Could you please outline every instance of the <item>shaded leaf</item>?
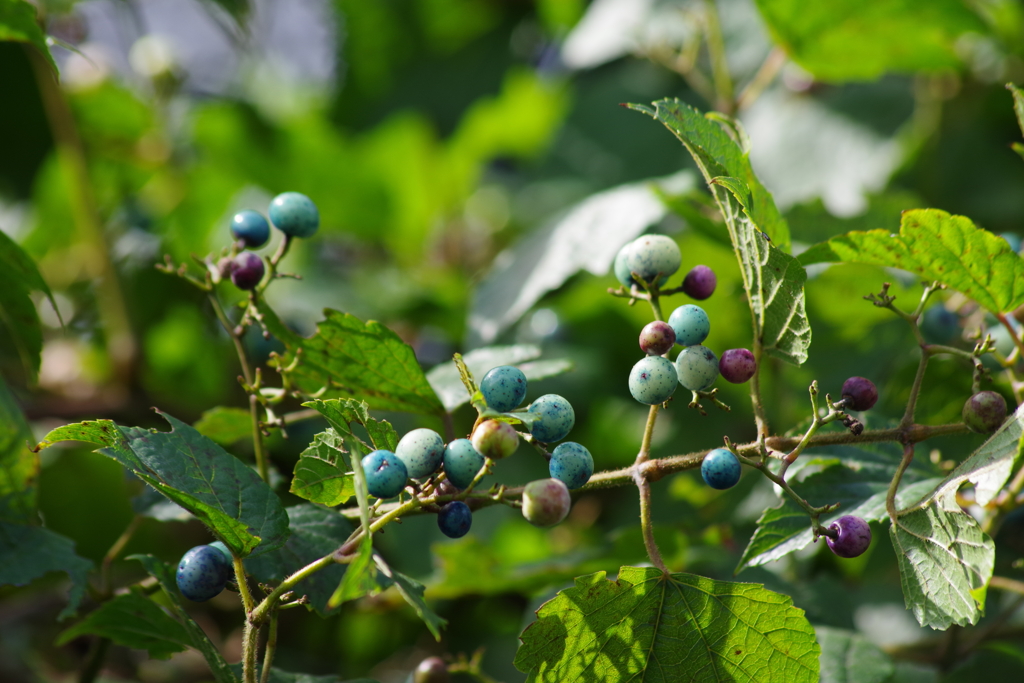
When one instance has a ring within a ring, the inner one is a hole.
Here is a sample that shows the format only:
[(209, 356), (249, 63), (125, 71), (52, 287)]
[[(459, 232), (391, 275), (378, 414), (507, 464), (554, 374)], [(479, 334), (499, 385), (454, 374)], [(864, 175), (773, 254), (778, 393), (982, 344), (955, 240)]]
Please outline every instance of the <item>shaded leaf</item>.
[(847, 630), (818, 626), (814, 628), (821, 649), (820, 664), (821, 683), (882, 683), (895, 673), (892, 659), (877, 646), (859, 634)]
[(56, 75), (57, 68), (49, 49), (47, 41), (36, 15), (36, 8), (24, 0), (0, 0), (0, 41), (11, 41), (31, 44), (39, 50)]
[(359, 545), (357, 555), (348, 566), (344, 575), (329, 599), (328, 607), (333, 609), (347, 601), (360, 598), (377, 590), (376, 573), (373, 562), (372, 541), (369, 535), (364, 535)]
[(58, 618), (63, 619), (75, 613), (88, 585), (88, 575), (94, 563), (75, 554), (73, 541), (46, 528), (16, 524), (0, 521), (0, 585), (23, 586), (50, 572), (65, 572), (72, 579), (68, 605), (62, 610)]
[(0, 376), (0, 520), (15, 523), (31, 523), (38, 520), (36, 512), (37, 498), (36, 480), (39, 473), (39, 457), (29, 446), (33, 439), (32, 434), (21, 409), (3, 378)]
[(55, 644), (63, 645), (80, 636), (91, 634), (107, 638), (120, 645), (147, 651), (152, 658), (165, 659), (175, 653), (183, 651), (191, 645), (191, 639), (186, 629), (151, 600), (137, 592), (133, 591), (104, 603), (79, 623), (60, 634)]
[(253, 430), (251, 418), (249, 411), (239, 408), (219, 406), (208, 410), (203, 413), (199, 421), (194, 424), (194, 428), (203, 435), (224, 446), (228, 446), (243, 440), (252, 438)]
[[(42, 334), (37, 309), (30, 296), (31, 292), (38, 291), (46, 295), (56, 312), (57, 308), (49, 288), (39, 273), (35, 264), (19, 245), (0, 230), (0, 321), (17, 352), (31, 383), (36, 380), (41, 360)], [(4, 0), (0, 0), (0, 40), (2, 40), (3, 24)]]
[(167, 498), (154, 488), (145, 486), (139, 494), (131, 499), (133, 512), (161, 521), (187, 521), (192, 519), (192, 515), (178, 504)]
[(396, 588), (400, 594), (424, 622), (437, 641), (441, 640), (441, 629), (446, 626), (447, 621), (436, 614), (425, 602), (424, 597), (425, 586), (417, 581), (405, 575), (390, 568), (384, 560), (378, 555), (374, 555), (374, 560), (380, 572), (389, 579), (393, 581)]
[(353, 476), (340, 456), (344, 447), (343, 440), (333, 428), (329, 429), (315, 436), (313, 442), (301, 454), (294, 468), (290, 492), (309, 501), (331, 507), (339, 505), (347, 501), (355, 492)]

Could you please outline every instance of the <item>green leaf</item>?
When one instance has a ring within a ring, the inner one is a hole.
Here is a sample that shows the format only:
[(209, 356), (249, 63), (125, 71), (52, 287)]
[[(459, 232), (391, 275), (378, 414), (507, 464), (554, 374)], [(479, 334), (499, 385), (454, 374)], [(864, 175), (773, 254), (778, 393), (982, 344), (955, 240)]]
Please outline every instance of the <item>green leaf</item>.
[(1024, 303), (1024, 260), (1001, 237), (975, 226), (967, 217), (951, 215), (938, 209), (916, 209), (903, 212), (898, 235), (883, 229), (850, 232), (830, 239), (807, 250), (797, 259), (804, 265), (823, 262), (851, 262), (899, 268), (915, 273), (927, 280), (937, 281), (961, 292), (994, 313), (1009, 311)]
[(50, 572), (65, 572), (72, 579), (68, 605), (63, 609), (57, 619), (61, 620), (75, 613), (88, 585), (88, 575), (94, 565), (91, 561), (76, 555), (72, 540), (41, 527), (16, 524), (0, 521), (0, 585), (23, 586)]
[(148, 573), (157, 580), (170, 601), (172, 610), (179, 619), (187, 632), (192, 646), (204, 656), (217, 683), (237, 683), (237, 679), (218, 649), (201, 628), (189, 615), (184, 605), (176, 584), (174, 568), (151, 555), (131, 555), (126, 558), (140, 561)]
[(56, 74), (58, 70), (49, 49), (46, 38), (37, 18), (35, 6), (24, 0), (0, 0), (0, 41), (8, 41), (28, 43), (38, 49)]
[(39, 520), (36, 513), (37, 497), (36, 479), (39, 473), (39, 458), (29, 445), (34, 439), (20, 407), (0, 375), (0, 520), (15, 523), (31, 523)]
[(357, 423), (364, 427), (370, 437), (373, 448), (394, 451), (397, 445), (398, 439), (397, 433), (389, 422), (376, 420), (370, 416), (367, 403), (350, 399), (338, 399), (322, 400), (318, 399), (301, 404), (305, 407), (313, 408), (322, 414), (328, 421), (337, 434), (352, 438), (356, 438), (350, 427), (350, 423)]
[(191, 639), (186, 629), (151, 600), (137, 592), (133, 591), (104, 603), (79, 623), (60, 634), (55, 644), (63, 645), (80, 636), (92, 634), (107, 638), (122, 646), (148, 651), (150, 656), (157, 659), (165, 659), (176, 653), (184, 650), (191, 645)]
[(424, 597), (425, 587), (417, 581), (399, 572), (393, 570), (380, 556), (375, 554), (373, 558), (380, 572), (389, 579), (393, 581), (396, 589), (422, 620), (439, 643), (441, 639), (441, 629), (446, 626), (447, 621), (439, 616), (427, 606)]
[[(1024, 91), (1012, 83), (1008, 83), (1006, 87), (1011, 91), (1014, 104), (1014, 109), (1019, 126), (1024, 135)], [(1015, 143), (1015, 151), (1022, 153), (1021, 147), (1019, 143)]]
[(574, 587), (562, 591), (537, 611), (539, 619), (524, 630), (514, 666), (528, 675), (527, 681), (615, 683), (640, 680), (653, 683), (679, 681), (681, 675), (693, 683), (733, 680), (763, 683), (818, 683), (819, 647), (803, 611), (792, 606), (791, 598), (767, 590), (757, 584), (722, 582), (687, 574), (664, 574), (656, 568), (621, 567), (617, 580), (607, 581), (605, 571), (577, 578)]
[(203, 413), (199, 421), (194, 424), (194, 428), (203, 435), (224, 446), (228, 446), (252, 437), (253, 433), (252, 421), (249, 411), (243, 409), (219, 406), (208, 410)]
[[(248, 572), (260, 581), (267, 583), (279, 583), (298, 569), (332, 553), (345, 542), (352, 529), (351, 524), (336, 512), (308, 504), (301, 504), (287, 508), (291, 534), (284, 546), (255, 558), (246, 559), (245, 565)], [(332, 565), (313, 574), (298, 584), (295, 590), (296, 595), (308, 595), (311, 606), (324, 617), (328, 611), (328, 600), (345, 572), (344, 565)]]
[(331, 507), (345, 503), (355, 492), (353, 474), (347, 471), (344, 461), (339, 457), (344, 447), (343, 440), (333, 428), (329, 428), (324, 432), (316, 435), (313, 442), (301, 454), (294, 468), (290, 492), (309, 501)]
[(984, 506), (994, 499), (1010, 476), (1019, 453), (1021, 440), (1024, 433), (1024, 405), (1021, 405), (985, 443), (969, 457), (960, 463), (947, 477), (940, 488), (956, 490), (964, 481), (970, 481), (975, 486), (975, 497), (978, 504)]
[(373, 562), (372, 541), (369, 535), (363, 535), (356, 557), (350, 563), (341, 581), (330, 597), (327, 604), (329, 609), (333, 609), (347, 601), (360, 598), (377, 590), (376, 573)]
[[(39, 369), (42, 346), (42, 334), (36, 307), (30, 297), (32, 291), (42, 292), (49, 300), (55, 311), (58, 310), (50, 289), (39, 273), (35, 264), (19, 245), (0, 230), (0, 320), (18, 353), (31, 382), (35, 381)], [(2, 39), (3, 25), (4, 0), (0, 0), (0, 39)]]
[(273, 363), (287, 376), (296, 388), (310, 395), (321, 395), (332, 398), (348, 397), (364, 400), (371, 409), (443, 416), (444, 408), (416, 359), (414, 351), (391, 330), (375, 321), (364, 323), (353, 315), (327, 309), (314, 337), (307, 339), (292, 332), (282, 324), (273, 311), (261, 301), (260, 310), (268, 330), (285, 345), (287, 350)]
[(99, 452), (116, 460), (168, 498), (193, 514), (240, 556), (267, 552), (283, 545), (288, 537), (287, 515), (276, 494), (253, 470), (190, 426), (165, 413), (157, 411), (173, 426), (170, 432), (120, 426), (106, 420), (77, 423), (52, 430), (38, 446), (45, 447), (64, 440), (82, 441), (100, 446)]
[(855, 632), (827, 627), (817, 626), (815, 630), (821, 650), (820, 663), (821, 683), (882, 683), (895, 673), (892, 659), (877, 646)]
[(960, 67), (961, 61), (956, 52), (957, 39), (966, 32), (987, 33), (981, 21), (960, 0), (929, 0), (925, 2), (908, 2), (904, 0), (873, 0), (869, 2), (854, 0), (833, 0), (827, 3), (806, 3), (799, 0), (756, 0), (757, 5), (775, 41), (801, 66), (819, 79), (829, 81), (874, 80), (888, 72), (934, 71)]

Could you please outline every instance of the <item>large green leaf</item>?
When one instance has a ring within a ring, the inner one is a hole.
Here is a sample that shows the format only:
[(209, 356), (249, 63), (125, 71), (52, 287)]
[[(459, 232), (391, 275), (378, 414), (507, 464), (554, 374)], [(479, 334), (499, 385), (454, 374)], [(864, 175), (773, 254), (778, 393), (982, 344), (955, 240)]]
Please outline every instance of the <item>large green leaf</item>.
[(446, 626), (447, 621), (435, 613), (426, 603), (424, 599), (425, 586), (414, 579), (394, 570), (378, 555), (374, 554), (373, 558), (379, 572), (392, 581), (400, 594), (424, 622), (437, 641), (441, 641), (441, 629)]
[(36, 15), (36, 8), (30, 3), (23, 0), (0, 0), (0, 41), (11, 41), (31, 44), (40, 51), (56, 74), (57, 67), (50, 52), (46, 37), (40, 25)]
[(528, 675), (527, 681), (615, 683), (640, 680), (655, 683), (685, 680), (693, 682), (754, 681), (761, 683), (819, 683), (819, 648), (812, 628), (801, 610), (792, 606), (791, 598), (767, 590), (757, 584), (722, 582), (687, 574), (664, 574), (656, 568), (621, 567), (617, 580), (608, 581), (604, 571), (577, 578), (574, 587), (562, 591), (537, 611), (539, 619), (524, 630), (514, 666)]
[(309, 501), (330, 507), (342, 504), (355, 494), (353, 474), (347, 470), (344, 460), (340, 457), (344, 447), (343, 439), (333, 428), (329, 429), (315, 436), (313, 442), (301, 454), (294, 468), (290, 492)]
[(798, 0), (755, 0), (775, 40), (793, 59), (817, 78), (830, 81), (873, 80), (887, 72), (935, 71), (958, 67), (961, 63), (956, 48), (957, 39), (966, 32), (984, 32), (983, 23), (959, 0), (928, 0), (924, 2), (912, 0), (832, 0), (820, 3), (809, 3)]
[(7, 585), (22, 586), (50, 572), (66, 572), (72, 581), (68, 604), (57, 618), (63, 619), (74, 614), (85, 592), (88, 582), (88, 575), (93, 566), (91, 561), (76, 555), (73, 541), (43, 527), (14, 524), (0, 521), (0, 586)]
[(948, 475), (941, 488), (954, 490), (967, 481), (974, 485), (976, 502), (980, 505), (987, 505), (999, 493), (1012, 471), (1020, 449), (1020, 444), (1024, 430), (1024, 405), (1021, 405), (1014, 413), (982, 446), (969, 457), (963, 461)]
[(80, 636), (92, 634), (107, 638), (120, 645), (147, 651), (152, 658), (165, 659), (175, 653), (183, 651), (193, 643), (186, 629), (177, 621), (168, 615), (151, 600), (137, 592), (133, 591), (104, 603), (82, 621), (60, 634), (55, 644), (63, 645)]
[(803, 265), (825, 262), (851, 262), (899, 268), (915, 273), (928, 280), (937, 281), (961, 292), (992, 312), (999, 313), (1012, 310), (1024, 302), (1024, 260), (999, 236), (975, 226), (967, 217), (952, 215), (938, 209), (915, 209), (903, 212), (899, 234), (883, 229), (851, 232), (832, 238), (805, 251), (798, 259)]
[(833, 628), (817, 626), (815, 630), (821, 650), (820, 665), (821, 683), (884, 683), (894, 672), (893, 660), (876, 645), (855, 632)]
[(21, 409), (0, 375), (0, 520), (16, 523), (30, 523), (37, 520), (36, 509), (37, 488), (36, 481), (39, 471), (39, 457), (29, 446), (32, 440), (32, 435)]
[(413, 349), (388, 328), (375, 321), (364, 323), (353, 315), (327, 309), (315, 335), (308, 339), (299, 336), (283, 325), (272, 310), (261, 302), (260, 310), (264, 323), (272, 334), (285, 344), (287, 351), (273, 363), (289, 378), (296, 388), (308, 394), (334, 398), (350, 397), (363, 400), (373, 409), (436, 415), (444, 415), (444, 408), (416, 359)]
[[(0, 320), (30, 379), (34, 382), (39, 370), (42, 346), (42, 335), (36, 307), (30, 297), (31, 292), (38, 291), (46, 295), (56, 311), (56, 305), (48, 286), (39, 273), (34, 262), (15, 241), (0, 230)], [(4, 0), (0, 0), (0, 40), (3, 32), (2, 17)]]
[(284, 544), (288, 535), (288, 518), (276, 494), (253, 470), (190, 426), (165, 413), (159, 413), (173, 426), (170, 432), (120, 426), (106, 420), (85, 422), (63, 426), (50, 432), (39, 445), (45, 447), (64, 440), (82, 441), (100, 446), (99, 452), (116, 460), (168, 498), (196, 516), (240, 556), (270, 551)]

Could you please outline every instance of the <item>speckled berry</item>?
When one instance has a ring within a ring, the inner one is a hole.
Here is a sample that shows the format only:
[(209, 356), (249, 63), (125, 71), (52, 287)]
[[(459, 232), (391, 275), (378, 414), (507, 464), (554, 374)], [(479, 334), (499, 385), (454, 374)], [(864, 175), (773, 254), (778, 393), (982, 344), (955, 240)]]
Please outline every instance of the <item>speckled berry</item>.
[(294, 237), (307, 238), (315, 234), (319, 226), (319, 213), (315, 204), (308, 196), (295, 192), (286, 192), (276, 196), (271, 202), (268, 213), (271, 221), (275, 227), (285, 234)]
[(842, 398), (846, 400), (846, 407), (855, 411), (865, 411), (871, 408), (876, 402), (878, 398), (878, 392), (874, 383), (864, 377), (854, 376), (846, 380), (843, 385), (841, 392)]
[(695, 345), (683, 349), (677, 357), (675, 365), (679, 383), (685, 388), (692, 391), (701, 391), (706, 389), (714, 383), (719, 374), (719, 363), (715, 353), (703, 345)]
[(438, 514), (437, 521), (439, 529), (447, 536), (451, 538), (461, 538), (469, 532), (472, 522), (472, 513), (468, 505), (462, 501), (451, 501), (443, 506)]
[(704, 300), (710, 297), (713, 293), (717, 284), (717, 279), (713, 270), (705, 265), (697, 265), (686, 274), (682, 286), (684, 293), (696, 300)]
[(221, 592), (232, 574), (232, 564), (220, 549), (204, 544), (191, 549), (184, 554), (178, 565), (176, 575), (176, 583), (182, 595), (191, 601), (202, 602), (213, 598)]
[(739, 460), (732, 452), (724, 448), (719, 448), (711, 451), (704, 457), (701, 467), (701, 474), (707, 485), (714, 489), (723, 490), (733, 487), (740, 480), (741, 468)]
[(675, 309), (669, 316), (668, 323), (674, 330), (676, 334), (676, 343), (686, 347), (699, 345), (706, 339), (710, 331), (710, 323), (707, 314), (701, 307), (691, 304), (686, 304)]
[(826, 536), (827, 545), (835, 555), (845, 558), (851, 558), (856, 557), (864, 553), (871, 543), (872, 536), (869, 524), (864, 520), (858, 517), (850, 515), (844, 515), (829, 525), (829, 529), (837, 532), (838, 537), (834, 539), (830, 536)]
[(520, 405), (525, 397), (527, 390), (527, 379), (521, 370), (513, 366), (505, 366), (494, 367), (486, 373), (480, 383), (480, 390), (488, 407), (499, 412), (507, 412), (511, 411)]
[(652, 405), (663, 403), (672, 396), (678, 385), (678, 376), (675, 368), (670, 360), (661, 356), (647, 356), (636, 363), (631, 370), (628, 380), (628, 388), (634, 399), (641, 403)]
[(529, 412), (539, 417), (529, 425), (530, 432), (537, 440), (547, 443), (559, 441), (567, 436), (575, 424), (575, 416), (573, 408), (567, 400), (561, 396), (554, 394), (546, 394), (533, 401), (528, 408)]
[(211, 548), (212, 547), (216, 548), (222, 552), (225, 556), (229, 563), (233, 563), (233, 559), (232, 554), (230, 550), (222, 541), (216, 541), (209, 544)]
[(431, 429), (419, 428), (407, 432), (398, 443), (394, 454), (405, 464), (408, 477), (415, 478), (421, 478), (426, 477), (436, 471), (441, 464), (444, 455), (445, 445), (441, 437)]
[(269, 240), (270, 230), (269, 222), (259, 213), (251, 210), (243, 210), (233, 216), (230, 229), (233, 236), (247, 247), (256, 248), (262, 247)]
[(1004, 398), (999, 394), (993, 391), (982, 391), (973, 395), (966, 401), (962, 410), (962, 416), (965, 423), (972, 431), (980, 433), (992, 433), (1001, 426), (1007, 416), (1007, 406)]
[(571, 507), (571, 498), (567, 487), (564, 482), (553, 478), (549, 478), (531, 482), (524, 487), (522, 502), (522, 512), (525, 519), (535, 526), (544, 527), (553, 526), (563, 521), (568, 514)]
[(629, 252), (634, 243), (630, 242), (621, 248), (614, 259), (613, 270), (617, 280), (624, 286), (628, 288), (634, 284), (638, 284), (632, 276), (629, 266)]
[(958, 316), (942, 305), (938, 304), (926, 309), (920, 318), (920, 329), (922, 334), (927, 342), (937, 344), (948, 344), (954, 341), (961, 333)]
[(719, 370), (722, 377), (731, 383), (738, 384), (746, 382), (752, 378), (756, 371), (756, 363), (752, 352), (747, 349), (730, 349), (722, 353), (719, 363)]
[(674, 274), (679, 268), (681, 264), (681, 255), (679, 247), (672, 238), (662, 235), (644, 235), (635, 240), (626, 255), (626, 264), (630, 271), (636, 274), (645, 281), (650, 282), (656, 279), (660, 282)]
[(384, 499), (391, 498), (398, 495), (403, 489), (408, 478), (408, 474), (406, 466), (396, 454), (387, 450), (375, 450), (362, 458), (361, 465), (364, 471), (368, 490), (371, 495)]
[(641, 350), (650, 355), (660, 356), (666, 353), (674, 346), (676, 339), (675, 331), (668, 323), (660, 321), (654, 321), (645, 325), (639, 336), (639, 343)]
[(594, 470), (594, 463), (593, 458), (589, 450), (580, 444), (573, 442), (563, 442), (553, 450), (549, 464), (549, 472), (552, 478), (560, 480), (570, 489), (576, 489), (585, 485), (592, 475)]
[(450, 678), (446, 664), (440, 657), (429, 657), (420, 662), (413, 675), (413, 683), (449, 683)]
[(449, 482), (459, 489), (465, 489), (473, 480), (485, 462), (484, 456), (477, 451), (469, 439), (456, 439), (449, 443), (445, 449), (443, 457), (443, 467)]
[(240, 289), (246, 291), (254, 289), (263, 279), (265, 272), (264, 260), (258, 255), (250, 251), (241, 251), (230, 264), (230, 277), (233, 284)]
[(510, 424), (496, 420), (487, 420), (479, 425), (473, 433), (471, 441), (473, 447), (482, 455), (493, 460), (501, 459), (512, 455), (518, 447), (519, 443), (518, 432)]

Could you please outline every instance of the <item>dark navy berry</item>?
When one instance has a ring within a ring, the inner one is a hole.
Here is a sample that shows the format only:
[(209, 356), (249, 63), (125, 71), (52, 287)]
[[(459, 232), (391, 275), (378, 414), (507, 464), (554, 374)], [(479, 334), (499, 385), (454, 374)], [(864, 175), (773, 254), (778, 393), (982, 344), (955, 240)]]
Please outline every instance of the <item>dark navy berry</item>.
[(445, 449), (445, 445), (441, 437), (431, 429), (419, 428), (406, 433), (398, 443), (394, 454), (405, 464), (408, 477), (415, 478), (427, 477), (438, 469), (442, 462)]
[(222, 541), (216, 541), (209, 544), (210, 546), (218, 549), (222, 551), (227, 559), (229, 563), (233, 563), (233, 559), (232, 554), (230, 550)]
[(553, 394), (548, 394), (540, 397), (531, 403), (528, 409), (530, 413), (537, 415), (540, 419), (534, 421), (529, 426), (531, 433), (537, 440), (547, 443), (558, 441), (566, 437), (575, 424), (575, 415), (571, 404), (561, 396)]
[(710, 323), (707, 314), (701, 307), (691, 304), (686, 304), (675, 309), (670, 315), (668, 321), (675, 331), (676, 335), (676, 343), (687, 347), (701, 344), (707, 337), (710, 331)]
[(230, 276), (233, 284), (240, 289), (248, 291), (255, 288), (263, 278), (265, 271), (263, 259), (258, 255), (250, 251), (243, 251), (237, 255), (230, 265)]
[(468, 505), (462, 501), (453, 501), (444, 505), (438, 514), (437, 522), (440, 530), (447, 536), (451, 538), (461, 538), (469, 532), (472, 522), (472, 513)]
[(272, 224), (285, 234), (293, 237), (306, 238), (314, 235), (319, 226), (319, 212), (314, 202), (304, 195), (296, 192), (286, 192), (276, 196), (271, 203), (268, 211)]
[(682, 285), (684, 293), (696, 300), (704, 300), (710, 297), (713, 293), (716, 287), (717, 281), (716, 275), (712, 269), (704, 265), (697, 265), (686, 274)]
[(368, 491), (373, 496), (384, 499), (391, 498), (398, 495), (403, 489), (408, 478), (407, 468), (403, 462), (395, 453), (385, 450), (375, 450), (362, 458), (361, 465), (365, 474)]
[(838, 536), (834, 539), (826, 535), (826, 542), (833, 553), (840, 557), (847, 558), (856, 557), (864, 553), (871, 543), (872, 536), (869, 524), (864, 520), (856, 516), (845, 515), (829, 525), (829, 529), (837, 532)]
[(469, 439), (456, 439), (449, 443), (445, 449), (443, 457), (443, 467), (449, 482), (459, 489), (465, 489), (473, 480), (485, 462), (484, 456), (477, 451)]
[(746, 382), (752, 378), (756, 371), (756, 363), (752, 352), (747, 349), (729, 349), (723, 353), (719, 361), (719, 369), (723, 378), (732, 383), (738, 384)]
[(531, 482), (524, 487), (522, 501), (522, 513), (525, 519), (535, 526), (544, 527), (553, 526), (565, 519), (571, 509), (571, 498), (567, 487), (564, 482), (553, 478), (549, 478)]
[(653, 321), (645, 326), (642, 330), (639, 337), (639, 343), (641, 350), (650, 355), (660, 356), (665, 354), (675, 345), (676, 339), (675, 331), (668, 323), (661, 321)]
[(713, 450), (706, 455), (701, 466), (701, 473), (704, 480), (711, 488), (722, 490), (730, 488), (739, 481), (741, 470), (740, 462), (732, 452), (723, 448)]
[(854, 376), (846, 380), (843, 385), (841, 392), (842, 398), (846, 400), (846, 406), (851, 409), (857, 411), (865, 411), (871, 408), (876, 402), (878, 398), (878, 392), (874, 383), (864, 377)]
[(563, 442), (553, 450), (549, 464), (549, 472), (552, 478), (560, 480), (570, 489), (578, 489), (587, 483), (594, 472), (594, 462), (589, 450), (580, 444), (573, 442)]
[(647, 356), (636, 363), (631, 370), (628, 380), (628, 387), (631, 394), (637, 401), (647, 405), (653, 405), (664, 403), (672, 396), (678, 385), (678, 375), (672, 362), (663, 356)]
[(480, 390), (488, 406), (499, 412), (507, 412), (511, 411), (520, 405), (525, 397), (527, 390), (527, 379), (521, 370), (513, 366), (506, 365), (493, 368), (485, 374), (480, 383)]
[(266, 219), (258, 212), (251, 210), (243, 210), (234, 215), (230, 229), (233, 236), (244, 243), (247, 248), (260, 248), (269, 241), (270, 227)]
[(1007, 408), (1005, 400), (1000, 394), (992, 391), (982, 391), (973, 395), (966, 401), (962, 410), (962, 416), (965, 423), (972, 431), (980, 433), (990, 433), (995, 431), (1005, 420), (1007, 413)]
[(232, 574), (232, 564), (220, 549), (207, 545), (200, 545), (191, 549), (184, 554), (179, 563), (176, 574), (176, 582), (181, 593), (187, 599), (197, 602), (206, 601), (221, 593)]

